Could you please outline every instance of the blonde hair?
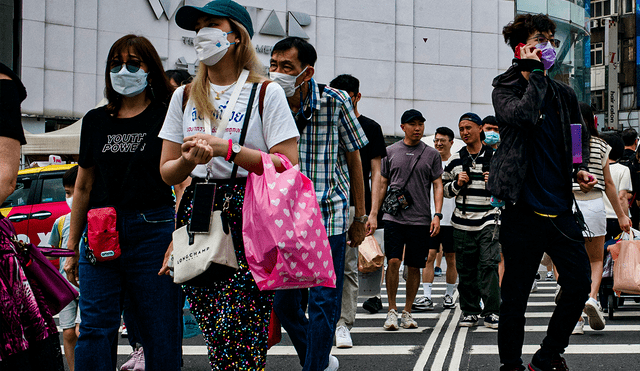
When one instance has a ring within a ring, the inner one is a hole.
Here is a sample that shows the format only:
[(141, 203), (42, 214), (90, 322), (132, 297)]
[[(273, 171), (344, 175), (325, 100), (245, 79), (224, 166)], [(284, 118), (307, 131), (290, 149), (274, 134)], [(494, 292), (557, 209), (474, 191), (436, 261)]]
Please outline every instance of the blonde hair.
[[(239, 42), (235, 44), (233, 56), (236, 62), (235, 67), (236, 67), (235, 76), (238, 77), (243, 69), (249, 70), (250, 72), (247, 82), (253, 83), (257, 82), (261, 82), (266, 79), (263, 74), (264, 68), (257, 56), (249, 35), (246, 29), (238, 22), (232, 19), (227, 18), (231, 25), (232, 30), (239, 36)], [(190, 87), (189, 99), (193, 101), (196, 109), (199, 114), (210, 119), (213, 126), (217, 126), (217, 121), (214, 117), (213, 113), (215, 109), (212, 102), (209, 85), (207, 67), (204, 63), (200, 62), (198, 71)]]

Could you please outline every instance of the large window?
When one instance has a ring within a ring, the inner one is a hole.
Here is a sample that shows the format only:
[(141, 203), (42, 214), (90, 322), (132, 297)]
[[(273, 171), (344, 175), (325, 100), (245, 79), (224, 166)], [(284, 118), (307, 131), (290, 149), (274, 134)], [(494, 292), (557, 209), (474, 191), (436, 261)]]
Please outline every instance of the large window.
[(595, 112), (601, 112), (605, 110), (605, 99), (606, 95), (605, 90), (599, 90), (597, 91), (592, 91), (591, 94), (591, 103), (592, 107)]
[(634, 6), (635, 8), (634, 0), (622, 0), (623, 12), (623, 14), (629, 14), (634, 13)]
[(591, 46), (591, 65), (594, 66), (600, 66), (604, 64), (603, 43), (601, 42), (599, 43), (592, 43)]
[(617, 15), (617, 1), (613, 0), (591, 0), (590, 16), (593, 18), (602, 17), (606, 17), (612, 15)]
[(635, 108), (634, 90), (633, 86), (622, 87), (622, 90), (621, 109), (626, 110)]

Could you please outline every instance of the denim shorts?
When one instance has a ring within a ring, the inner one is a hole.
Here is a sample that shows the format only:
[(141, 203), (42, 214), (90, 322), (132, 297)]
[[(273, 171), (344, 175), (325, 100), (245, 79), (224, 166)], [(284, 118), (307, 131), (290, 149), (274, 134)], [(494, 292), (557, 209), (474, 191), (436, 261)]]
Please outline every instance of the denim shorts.
[(75, 328), (76, 324), (82, 323), (81, 322), (79, 303), (79, 299), (77, 297), (67, 305), (59, 314), (59, 320), (60, 326), (63, 330), (73, 328)]

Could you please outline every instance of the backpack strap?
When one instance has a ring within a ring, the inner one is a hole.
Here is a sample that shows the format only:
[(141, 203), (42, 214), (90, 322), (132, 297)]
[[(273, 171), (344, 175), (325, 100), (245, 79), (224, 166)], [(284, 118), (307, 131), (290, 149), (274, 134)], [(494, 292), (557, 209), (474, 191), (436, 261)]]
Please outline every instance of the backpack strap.
[(262, 82), (262, 84), (259, 93), (259, 113), (261, 120), (262, 120), (264, 108), (264, 100), (266, 92), (266, 89), (269, 83), (273, 82), (269, 80)]
[(191, 83), (190, 83), (186, 85), (183, 91), (182, 104), (182, 110), (184, 114), (184, 112), (189, 99), (191, 86)]
[(56, 247), (61, 248), (63, 247), (61, 246), (62, 240), (62, 232), (63, 228), (66, 218), (67, 215), (66, 214), (62, 216), (61, 216), (59, 220), (58, 221), (57, 228), (59, 239), (59, 243), (58, 241), (59, 246)]

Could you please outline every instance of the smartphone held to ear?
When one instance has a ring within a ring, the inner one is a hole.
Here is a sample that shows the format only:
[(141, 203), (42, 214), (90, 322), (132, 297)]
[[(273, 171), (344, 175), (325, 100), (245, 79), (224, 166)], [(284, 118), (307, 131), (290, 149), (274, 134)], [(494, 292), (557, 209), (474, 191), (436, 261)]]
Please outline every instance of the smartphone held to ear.
[[(521, 59), (521, 48), (527, 46), (523, 43), (520, 43), (516, 46), (515, 51), (515, 58)], [(540, 50), (538, 50), (537, 54), (540, 59), (542, 56), (542, 54)]]

